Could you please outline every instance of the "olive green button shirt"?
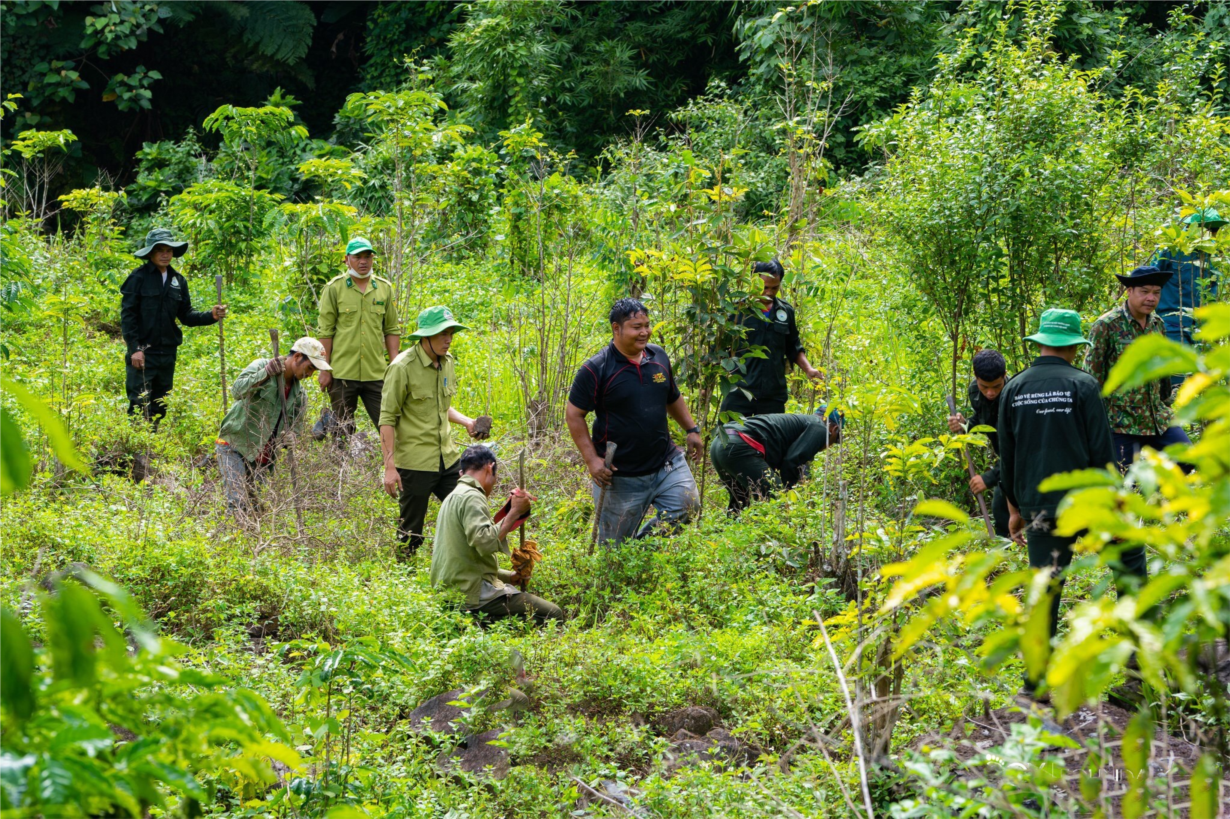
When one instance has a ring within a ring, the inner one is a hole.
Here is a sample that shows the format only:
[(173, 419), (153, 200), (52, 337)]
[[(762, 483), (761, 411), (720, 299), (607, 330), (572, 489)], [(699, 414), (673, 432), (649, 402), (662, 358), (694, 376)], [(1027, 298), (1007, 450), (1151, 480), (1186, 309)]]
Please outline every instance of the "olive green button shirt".
[(389, 281), (373, 275), (365, 292), (361, 292), (348, 272), (325, 284), (320, 297), (318, 338), (333, 340), (330, 360), (333, 378), (362, 381), (378, 381), (383, 378), (387, 360), (386, 335), (399, 335), (397, 311), (393, 301), (393, 288)]
[(395, 431), (394, 465), (401, 469), (434, 472), (453, 465), (460, 459), (460, 451), (453, 441), (447, 415), (456, 389), (453, 357), (448, 354), (441, 358), (441, 366), (437, 368), (418, 342), (411, 347), (401, 352), (388, 367), (384, 375), (379, 425), (393, 427)]
[(464, 595), (467, 608), (476, 606), (496, 596), (517, 590), (505, 588), (504, 580), (511, 577), (511, 572), (499, 569), (497, 554), (510, 555), (507, 543), (499, 538), (499, 528), (489, 514), (487, 497), (476, 480), (468, 475), (463, 475), (454, 490), (441, 504), (436, 524), (436, 533), (433, 545), (430, 578), (434, 587), (445, 590), (458, 590)]

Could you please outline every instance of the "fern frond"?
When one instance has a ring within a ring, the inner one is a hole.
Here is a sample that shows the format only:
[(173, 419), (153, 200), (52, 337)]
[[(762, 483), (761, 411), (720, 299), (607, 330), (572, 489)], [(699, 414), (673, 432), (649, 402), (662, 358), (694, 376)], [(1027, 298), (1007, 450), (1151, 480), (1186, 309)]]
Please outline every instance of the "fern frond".
[(259, 53), (285, 63), (297, 62), (305, 56), (310, 46), (316, 21), (314, 14), (305, 3), (299, 2), (272, 0), (251, 0), (245, 4), (250, 14), (240, 21), (244, 41), (256, 48)]

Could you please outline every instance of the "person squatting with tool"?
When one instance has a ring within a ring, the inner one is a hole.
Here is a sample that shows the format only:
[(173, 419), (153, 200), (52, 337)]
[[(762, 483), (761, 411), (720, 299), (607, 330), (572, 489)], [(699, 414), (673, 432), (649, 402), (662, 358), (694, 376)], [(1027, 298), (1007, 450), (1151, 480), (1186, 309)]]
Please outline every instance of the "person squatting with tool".
[(349, 242), (345, 251), (346, 273), (330, 280), (322, 289), (319, 302), (319, 336), (333, 371), (321, 371), (318, 376), (320, 387), (329, 396), (333, 417), (332, 430), (338, 441), (353, 433), (355, 428), (354, 416), (361, 401), (374, 426), (379, 426), (383, 381), (387, 365), (399, 355), (400, 335), (392, 282), (372, 274), (374, 262), (372, 246), (366, 238), (356, 237)]
[(224, 417), (216, 443), (216, 457), (225, 492), (228, 511), (240, 518), (250, 517), (258, 506), (256, 487), (266, 479), (276, 459), (276, 448), (289, 440), (282, 433), (291, 434), (302, 425), (306, 413), (307, 401), (302, 382), (316, 372), (330, 370), (322, 343), (312, 337), (302, 337), (295, 342), (288, 355), (274, 358), (258, 358), (245, 367), (232, 386), (232, 396), (235, 402)]
[[(1156, 311), (1166, 285), (1173, 274), (1151, 266), (1140, 266), (1125, 275), (1115, 275), (1127, 292), (1124, 302), (1099, 317), (1089, 329), (1090, 345), (1085, 352), (1084, 367), (1103, 387), (1114, 366), (1130, 344), (1140, 337), (1154, 334), (1166, 337), (1167, 327)], [(1145, 445), (1159, 451), (1173, 444), (1191, 444), (1190, 440), (1182, 428), (1174, 423), (1172, 379), (1165, 377), (1131, 389), (1120, 389), (1102, 398), (1112, 428), (1117, 465), (1124, 474)]]
[[(1049, 635), (1056, 635), (1064, 575), (1073, 558), (1073, 545), (1080, 533), (1068, 535), (1055, 532), (1058, 506), (1067, 492), (1063, 490), (1042, 491), (1039, 487), (1050, 476), (1085, 469), (1105, 469), (1116, 461), (1113, 440), (1097, 379), (1073, 366), (1079, 348), (1090, 344), (1081, 334), (1081, 319), (1075, 311), (1051, 308), (1042, 314), (1038, 333), (1025, 338), (1039, 345), (1039, 357), (1026, 369), (1014, 377), (1001, 393), (998, 431), (1001, 462), (1001, 483), (1010, 513), (1010, 531), (1014, 540), (1027, 546), (1030, 568), (1051, 571), (1047, 592), (1050, 596)], [(1122, 590), (1146, 581), (1147, 561), (1143, 547), (1122, 549), (1114, 575), (1116, 586)], [(1041, 680), (1027, 678), (1025, 694), (1035, 696)]]
[(212, 325), (227, 316), (227, 306), (218, 303), (208, 311), (193, 311), (187, 280), (171, 266), (172, 259), (183, 256), (188, 250), (188, 242), (175, 241), (173, 232), (163, 227), (148, 231), (144, 246), (133, 254), (146, 262), (132, 271), (121, 287), (121, 330), (127, 348), (126, 369), (126, 388), (129, 415), (139, 411), (153, 424), (155, 431), (166, 412), (165, 397), (173, 387), (178, 347), (183, 343), (183, 334), (177, 323), (192, 327)]
[[(754, 269), (763, 279), (763, 294), (748, 310), (734, 317), (734, 321), (743, 327), (745, 333), (739, 348), (729, 354), (740, 361), (745, 375), (723, 399), (720, 409), (723, 413), (737, 412), (745, 416), (784, 413), (789, 395), (786, 373), (789, 364), (797, 365), (813, 381), (821, 377), (821, 372), (810, 364), (802, 343), (793, 306), (777, 296), (782, 284), (784, 270), (778, 259), (768, 262), (757, 262)], [(746, 355), (754, 348), (764, 351), (763, 358)]]
[[(700, 432), (675, 381), (670, 359), (661, 347), (649, 343), (651, 328), (647, 307), (636, 299), (626, 298), (615, 302), (610, 313), (612, 343), (582, 364), (573, 381), (565, 413), (567, 427), (591, 475), (593, 497), (599, 510), (597, 540), (605, 544), (649, 535), (660, 526), (673, 529), (689, 520), (700, 506), (696, 482), (683, 454), (670, 438), (668, 416), (685, 429), (688, 458), (698, 460), (703, 446)], [(618, 445), (610, 468), (604, 462), (608, 442)], [(586, 415), (595, 412), (592, 434), (587, 428)], [(649, 521), (644, 520), (651, 506), (657, 511)]]
[[(1006, 375), (1006, 363), (1002, 354), (992, 349), (984, 349), (975, 354), (972, 360), (974, 379), (968, 386), (968, 398), (971, 410), (968, 419), (964, 414), (957, 412), (949, 415), (947, 420), (949, 431), (957, 435), (977, 426), (997, 427), (999, 415), (999, 397), (1009, 380)], [(1000, 465), (998, 460), (985, 471), (969, 478), (969, 488), (976, 496), (992, 490), (991, 514), (993, 518), (995, 535), (1009, 539), (1009, 512), (1000, 483)], [(997, 459), (999, 455), (999, 435), (993, 431), (986, 434), (991, 448)]]
[(747, 418), (742, 422), (733, 422), (720, 425), (710, 447), (710, 457), (716, 472), (729, 494), (728, 514), (736, 516), (754, 500), (771, 498), (778, 489), (790, 489), (805, 477), (807, 466), (817, 454), (840, 441), (844, 420), (840, 413), (822, 404), (813, 414), (767, 414)]
[(456, 321), (447, 307), (435, 306), (423, 310), (418, 317), (418, 329), (409, 336), (418, 342), (398, 355), (388, 367), (384, 376), (379, 424), (384, 467), (383, 483), (386, 493), (399, 500), (398, 559), (407, 562), (421, 546), (429, 500), (432, 495), (442, 502), (459, 483), (458, 464), (460, 453), (452, 438), (449, 423), (463, 426), (473, 438), (484, 434), (474, 421), (451, 406), (456, 390), (454, 359), (449, 352), (456, 332), (469, 329)]
[(455, 489), (445, 497), (439, 511), (432, 551), (430, 580), (436, 589), (459, 592), (464, 598), (462, 610), (489, 622), (511, 617), (532, 617), (539, 626), (550, 620), (564, 620), (564, 612), (556, 605), (517, 588), (512, 584), (527, 581), (532, 567), (532, 559), (522, 563), (515, 572), (499, 568), (498, 554), (510, 555), (506, 537), (515, 529), (524, 525), (530, 513), (533, 499), (520, 487), (515, 488), (505, 508), (493, 519), (488, 510), (488, 499), (497, 482), (498, 462), (493, 452), (484, 445), (472, 445), (463, 452), (458, 463), (460, 475)]

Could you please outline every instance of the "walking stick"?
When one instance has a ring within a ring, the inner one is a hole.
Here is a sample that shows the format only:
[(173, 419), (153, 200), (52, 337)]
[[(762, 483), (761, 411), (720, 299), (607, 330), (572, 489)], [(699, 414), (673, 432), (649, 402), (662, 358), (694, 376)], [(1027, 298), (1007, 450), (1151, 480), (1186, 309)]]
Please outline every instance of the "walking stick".
[[(225, 319), (219, 319), (218, 323), (219, 337), (220, 367), (220, 374), (223, 410), (225, 415), (228, 410), (228, 404), (226, 380), (225, 355), (225, 346), (223, 324)], [(223, 275), (216, 275), (215, 280), (217, 299), (216, 304), (222, 305)]]
[[(596, 508), (589, 547), (588, 554), (592, 555), (597, 538), (599, 529), (599, 524), (607, 493), (609, 486), (603, 486), (601, 488)], [(604, 459), (604, 467), (610, 470), (617, 446), (614, 442), (608, 442), (606, 448)]]
[[(976, 498), (989, 535), (994, 537), (995, 533), (987, 508), (984, 493), (975, 493)], [(971, 478), (975, 477), (978, 474), (974, 465), (972, 457), (967, 447), (963, 447), (968, 473)], [(950, 394), (947, 398), (948, 406), (950, 410), (950, 414), (955, 415), (957, 411), (954, 397)]]
[[(519, 472), (518, 485), (524, 491), (526, 491), (525, 484), (525, 449), (523, 448), (520, 453), (519, 458)], [(526, 540), (525, 526), (524, 524), (519, 527), (519, 541), (520, 547), (524, 552)]]
[[(297, 532), (300, 537), (303, 533), (303, 524), (298, 487), (297, 468), (292, 441), (287, 447), (292, 487), (292, 497), (296, 518)], [(287, 412), (286, 395), (283, 376), (279, 374), (276, 381), (276, 387), (281, 405), (282, 426), (279, 434), (285, 434), (290, 422)], [(271, 338), (273, 355), (276, 360), (280, 354), (279, 335), (278, 330), (271, 328), (269, 332)]]

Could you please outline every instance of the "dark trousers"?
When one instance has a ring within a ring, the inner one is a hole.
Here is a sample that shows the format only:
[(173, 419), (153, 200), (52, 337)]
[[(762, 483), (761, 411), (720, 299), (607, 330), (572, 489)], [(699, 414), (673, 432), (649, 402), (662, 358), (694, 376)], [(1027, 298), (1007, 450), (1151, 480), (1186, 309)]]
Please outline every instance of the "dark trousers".
[(459, 480), (458, 463), (436, 471), (422, 471), (397, 469), (402, 485), (399, 500), (400, 514), (398, 534), (400, 545), (398, 558), (406, 561), (416, 552), (423, 542), (423, 532), (429, 501), (432, 495), (442, 502), (455, 488)]
[(564, 621), (564, 613), (559, 607), (543, 599), (529, 593), (517, 592), (510, 595), (502, 595), (476, 607), (465, 609), (468, 613), (476, 615), (482, 622), (493, 622), (511, 617), (521, 617), (532, 616), (538, 626), (550, 620)]
[(333, 378), (328, 391), (332, 410), (336, 420), (335, 434), (340, 437), (352, 434), (355, 428), (355, 417), (360, 399), (373, 424), (378, 430), (383, 381), (363, 381)]
[[(1159, 451), (1173, 444), (1191, 444), (1190, 440), (1180, 425), (1167, 428), (1161, 435), (1149, 436), (1113, 432), (1117, 466), (1124, 474), (1145, 445)], [(1180, 467), (1186, 475), (1193, 467), (1185, 464)]]
[[(1052, 593), (1049, 615), (1049, 635), (1052, 639), (1057, 632), (1060, 606), (1065, 573), (1073, 558), (1072, 546), (1077, 536), (1059, 536), (1051, 533), (1055, 521), (1048, 518), (1043, 518), (1027, 526), (1025, 531), (1030, 566), (1035, 569), (1052, 568), (1053, 572), (1047, 590)], [(1116, 565), (1111, 565), (1117, 592), (1121, 595), (1132, 592), (1147, 579), (1147, 557), (1143, 546), (1123, 550)], [(1026, 680), (1027, 685), (1036, 686), (1037, 681)]]
[(991, 500), (991, 506), (990, 510), (995, 534), (999, 537), (1006, 539), (1010, 538), (1009, 522), (1010, 514), (1006, 499), (1000, 486), (996, 484)]
[(729, 496), (728, 513), (736, 516), (754, 500), (770, 498), (781, 485), (780, 474), (771, 468), (760, 454), (740, 438), (730, 438), (725, 428), (719, 427), (710, 446), (710, 458), (716, 472)]
[(133, 367), (131, 363), (126, 363), (126, 391), (129, 404), (128, 410), (129, 414), (135, 414), (139, 412), (157, 428), (160, 421), (166, 414), (165, 397), (173, 387), (176, 358), (175, 353), (163, 353), (146, 351), (144, 369)]

